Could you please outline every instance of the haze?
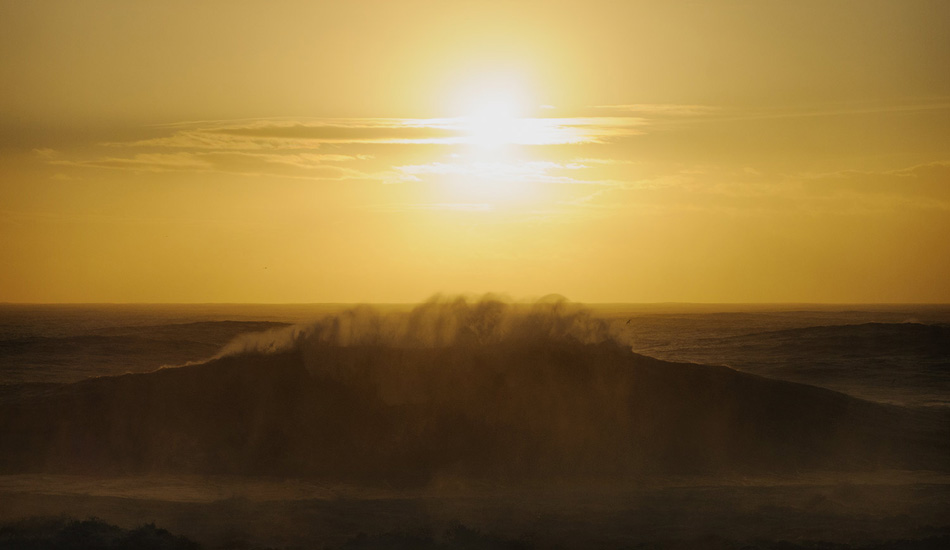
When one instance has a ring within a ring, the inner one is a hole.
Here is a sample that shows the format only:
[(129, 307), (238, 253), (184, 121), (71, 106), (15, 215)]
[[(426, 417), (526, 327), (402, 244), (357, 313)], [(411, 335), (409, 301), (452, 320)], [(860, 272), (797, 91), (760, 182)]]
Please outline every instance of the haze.
[(503, 291), (519, 297), (558, 293), (589, 302), (950, 302), (950, 70), (950, 3), (936, 1), (578, 2), (22, 2), (0, 3), (0, 302), (406, 302), (443, 292)]

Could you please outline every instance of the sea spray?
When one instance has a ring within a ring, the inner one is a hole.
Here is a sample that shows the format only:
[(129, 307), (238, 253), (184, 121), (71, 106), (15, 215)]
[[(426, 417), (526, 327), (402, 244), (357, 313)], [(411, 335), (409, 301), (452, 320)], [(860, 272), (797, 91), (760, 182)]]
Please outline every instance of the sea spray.
[(439, 348), (455, 346), (475, 346), (505, 342), (510, 344), (564, 341), (587, 344), (603, 342), (612, 339), (609, 322), (594, 316), (591, 310), (555, 295), (545, 297), (532, 303), (517, 303), (504, 300), (494, 295), (486, 295), (477, 299), (436, 295), (407, 312), (382, 312), (368, 305), (361, 305), (310, 323), (239, 336), (220, 351), (219, 357), (248, 353), (274, 353), (296, 348), (327, 346), (349, 347), (366, 346), (385, 346), (399, 348)]

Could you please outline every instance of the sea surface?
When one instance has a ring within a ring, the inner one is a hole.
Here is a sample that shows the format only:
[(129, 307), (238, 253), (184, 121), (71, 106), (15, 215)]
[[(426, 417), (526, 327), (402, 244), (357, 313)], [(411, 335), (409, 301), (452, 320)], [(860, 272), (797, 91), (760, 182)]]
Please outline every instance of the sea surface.
[(0, 547), (52, 548), (50, 540), (87, 545), (93, 536), (116, 541), (148, 537), (194, 549), (159, 527), (210, 548), (518, 548), (924, 549), (947, 548), (950, 534), (950, 305), (748, 305), (507, 303), (436, 298), (420, 305), (34, 305), (0, 304)]
[[(639, 354), (668, 361), (720, 365), (767, 377), (819, 386), (875, 402), (917, 407), (950, 407), (950, 305), (821, 305), (595, 304), (588, 307), (594, 316), (608, 320), (613, 336)], [(92, 377), (144, 372), (206, 360), (239, 335), (311, 322), (356, 307), (348, 304), (44, 305), (0, 304), (0, 386), (45, 383), (69, 383)], [(390, 304), (371, 306), (382, 311), (408, 311), (413, 305)]]

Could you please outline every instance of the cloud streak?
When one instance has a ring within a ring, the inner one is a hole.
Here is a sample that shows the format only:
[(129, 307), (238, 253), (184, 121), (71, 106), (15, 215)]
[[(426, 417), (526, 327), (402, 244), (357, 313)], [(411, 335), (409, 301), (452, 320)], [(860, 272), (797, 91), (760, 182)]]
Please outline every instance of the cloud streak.
[(812, 193), (824, 195), (841, 195), (883, 197), (890, 201), (898, 200), (909, 204), (950, 209), (950, 161), (937, 161), (895, 170), (875, 172), (871, 171), (847, 170), (828, 173), (803, 175), (802, 184), (805, 189)]
[(395, 166), (392, 174), (386, 179), (386, 183), (400, 183), (410, 181), (419, 181), (426, 176), (452, 176), (472, 178), (488, 181), (504, 181), (514, 183), (579, 184), (592, 185), (602, 184), (602, 181), (574, 178), (557, 172), (576, 171), (588, 168), (586, 165), (578, 163), (560, 163), (545, 161), (494, 162), (473, 161), (471, 162), (435, 162), (426, 164)]
[[(375, 118), (295, 119), (265, 119), (250, 121), (199, 122), (173, 126), (171, 135), (136, 141), (109, 144), (122, 147), (233, 150), (265, 150), (310, 149), (326, 144), (433, 144), (454, 145), (477, 144), (483, 139), (479, 134), (484, 122), (468, 117), (423, 119)], [(640, 133), (639, 127), (646, 123), (642, 118), (621, 116), (548, 118), (518, 118), (500, 122), (504, 131), (498, 138), (506, 143), (524, 145), (553, 145), (601, 142)]]
[(364, 159), (368, 157), (333, 154), (270, 154), (224, 151), (209, 152), (203, 151), (180, 151), (171, 153), (140, 153), (127, 157), (105, 157), (81, 160), (52, 160), (51, 164), (66, 166), (147, 172), (153, 173), (176, 172), (222, 173), (246, 176), (269, 176), (324, 180), (362, 179), (370, 177), (366, 172), (336, 164)]
[[(677, 165), (661, 166), (644, 159), (616, 159), (617, 147), (628, 147), (623, 139), (647, 132), (654, 123), (695, 120), (726, 120), (738, 116), (754, 117), (819, 116), (807, 111), (745, 110), (742, 114), (704, 105), (651, 104), (596, 106), (611, 116), (512, 119), (500, 121), (500, 128), (490, 128), (488, 137), (502, 141), (486, 143), (479, 121), (464, 117), (421, 119), (395, 118), (262, 119), (189, 122), (155, 127), (159, 133), (150, 139), (106, 144), (98, 156), (74, 157), (47, 148), (33, 152), (48, 165), (155, 173), (186, 172), (303, 179), (317, 181), (363, 180), (391, 184), (425, 184), (443, 188), (431, 200), (399, 205), (398, 209), (483, 211), (494, 201), (505, 201), (538, 185), (563, 186), (554, 202), (589, 207), (614, 207), (626, 204), (665, 203), (697, 203), (697, 199), (748, 203), (756, 208), (783, 200), (806, 204), (832, 203), (851, 196), (856, 203), (877, 205), (890, 196), (891, 206), (947, 208), (950, 203), (950, 162), (934, 162), (897, 170), (873, 172), (848, 170), (818, 174), (760, 173), (749, 168)], [(480, 148), (487, 144), (540, 146), (513, 154)], [(565, 150), (543, 146), (593, 146), (613, 143), (603, 149), (577, 148), (574, 155), (565, 155)], [(940, 102), (892, 108), (897, 110), (943, 108)], [(436, 146), (459, 146), (458, 154), (432, 148)], [(821, 111), (822, 114), (850, 113), (858, 110)], [(597, 152), (613, 151), (613, 155), (599, 157)]]
[(614, 105), (598, 105), (593, 108), (603, 111), (622, 113), (634, 113), (645, 116), (693, 116), (706, 115), (718, 112), (720, 109), (714, 106), (691, 104), (618, 104)]
[[(522, 183), (567, 184), (600, 184), (597, 179), (576, 176), (576, 171), (621, 162), (608, 159), (593, 159), (589, 162), (556, 162), (500, 157), (495, 161), (484, 147), (600, 144), (639, 134), (646, 121), (640, 117), (620, 116), (587, 117), (483, 119), (472, 117), (418, 119), (394, 118), (254, 119), (186, 122), (153, 127), (158, 133), (147, 139), (104, 143), (106, 150), (84, 158), (37, 153), (47, 164), (90, 169), (124, 170), (148, 173), (187, 172), (327, 180), (373, 180), (388, 183), (404, 183), (465, 178), (469, 180)], [(462, 160), (424, 162), (405, 164), (407, 147), (423, 151), (432, 146), (474, 147), (480, 153), (462, 155)], [(368, 148), (374, 148), (374, 155), (364, 154)], [(396, 149), (387, 149), (386, 145), (402, 145)]]

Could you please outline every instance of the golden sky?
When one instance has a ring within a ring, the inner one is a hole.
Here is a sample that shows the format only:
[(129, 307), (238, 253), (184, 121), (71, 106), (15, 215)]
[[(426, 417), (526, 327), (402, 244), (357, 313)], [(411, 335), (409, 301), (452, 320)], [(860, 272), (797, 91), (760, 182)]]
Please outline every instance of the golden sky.
[(518, 298), (558, 293), (577, 301), (601, 302), (950, 302), (950, 2), (903, 0), (759, 2), (474, 1), (218, 2), (0, 1), (0, 302), (409, 302), (437, 292), (502, 292)]

